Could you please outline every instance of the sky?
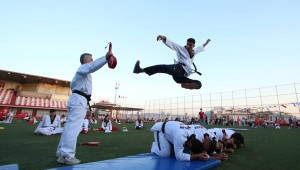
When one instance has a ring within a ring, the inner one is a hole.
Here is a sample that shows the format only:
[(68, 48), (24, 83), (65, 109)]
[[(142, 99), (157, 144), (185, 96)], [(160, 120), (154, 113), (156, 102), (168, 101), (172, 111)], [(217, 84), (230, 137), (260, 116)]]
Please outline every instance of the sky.
[[(246, 0), (210, 1), (198, 0), (182, 1), (166, 0), (162, 1), (156, 0), (122, 0), (108, 1), (94, 0), (84, 1), (68, 0), (64, 1), (56, 0), (47, 1), (21, 0), (1, 0), (0, 5), (0, 69), (54, 78), (71, 81), (77, 69), (80, 65), (79, 60), (80, 55), (87, 52), (92, 54), (94, 59), (104, 56), (108, 50), (104, 47), (111, 41), (113, 45), (113, 52), (119, 61), (116, 69), (109, 69), (106, 65), (92, 75), (93, 79), (93, 89), (92, 100), (99, 101), (104, 99), (114, 103), (115, 95), (124, 96), (126, 105), (144, 105), (147, 100), (161, 99), (179, 96), (187, 96), (244, 89), (294, 83), (299, 83), (300, 61), (299, 53), (300, 35), (300, 1), (292, 0)], [(156, 40), (157, 35), (164, 35), (172, 41), (182, 46), (186, 45), (186, 39), (192, 37), (196, 39), (196, 46), (201, 45), (209, 38), (211, 42), (205, 47), (205, 51), (197, 55), (194, 61), (202, 75), (193, 74), (189, 78), (201, 80), (203, 87), (199, 90), (190, 90), (182, 89), (169, 75), (157, 74), (152, 76), (132, 73), (136, 60), (140, 60), (143, 67), (159, 64), (172, 64), (176, 54), (161, 42)], [(115, 87), (116, 83), (120, 84), (116, 94)], [(117, 96), (117, 103), (120, 102)]]

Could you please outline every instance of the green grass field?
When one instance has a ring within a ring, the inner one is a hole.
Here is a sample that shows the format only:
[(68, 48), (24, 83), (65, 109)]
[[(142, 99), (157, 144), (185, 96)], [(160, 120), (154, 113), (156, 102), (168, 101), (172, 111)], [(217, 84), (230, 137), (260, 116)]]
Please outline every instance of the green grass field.
[[(281, 130), (275, 130), (275, 128), (265, 128), (250, 129), (247, 131), (238, 131), (244, 134), (246, 146), (233, 154), (229, 155), (229, 160), (221, 163), (221, 166), (214, 169), (219, 170), (227, 169), (234, 170), (261, 170), (278, 170), (295, 170), (300, 169), (300, 128), (291, 130), (283, 126)], [(0, 130), (0, 165), (18, 164), (20, 169), (44, 169), (65, 166), (57, 163), (55, 155), (57, 146), (61, 135), (47, 136), (32, 134), (37, 125), (32, 125), (14, 120), (13, 124), (0, 124), (0, 127), (4, 127), (4, 130)], [(78, 138), (78, 142), (96, 141), (100, 142), (100, 146), (77, 146), (77, 151), (76, 156), (84, 163), (99, 161), (150, 152), (151, 145), (153, 141), (153, 134), (147, 130), (134, 130), (134, 124), (124, 124), (116, 125), (120, 129), (124, 126), (128, 127), (129, 132), (125, 133), (120, 130), (109, 134), (105, 134), (104, 132), (94, 131), (87, 134), (80, 134)], [(146, 128), (151, 128), (152, 124), (146, 124)], [(95, 129), (100, 126), (98, 121), (98, 125), (93, 125)], [(211, 128), (212, 126), (206, 127)]]

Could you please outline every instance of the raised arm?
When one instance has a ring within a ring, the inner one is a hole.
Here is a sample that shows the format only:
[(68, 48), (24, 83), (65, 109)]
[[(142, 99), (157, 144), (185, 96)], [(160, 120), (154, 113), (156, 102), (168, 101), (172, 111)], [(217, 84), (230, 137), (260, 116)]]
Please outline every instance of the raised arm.
[(203, 47), (204, 47), (212, 40), (208, 39), (207, 40), (203, 45)]

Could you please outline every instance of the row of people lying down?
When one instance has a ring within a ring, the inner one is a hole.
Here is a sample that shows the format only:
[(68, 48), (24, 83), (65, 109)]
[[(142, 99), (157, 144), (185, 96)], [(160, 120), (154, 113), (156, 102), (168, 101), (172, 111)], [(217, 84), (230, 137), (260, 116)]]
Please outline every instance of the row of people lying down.
[(200, 125), (187, 125), (181, 122), (173, 121), (167, 121), (165, 122), (159, 122), (153, 125), (151, 130), (154, 134), (154, 142), (152, 143), (151, 152), (163, 157), (167, 157), (174, 154), (177, 160), (182, 161), (200, 160), (204, 161), (210, 158), (220, 160), (228, 160), (228, 153), (233, 153), (235, 150), (244, 146), (244, 137), (239, 133), (234, 132), (233, 130), (225, 129), (218, 128), (208, 129)]

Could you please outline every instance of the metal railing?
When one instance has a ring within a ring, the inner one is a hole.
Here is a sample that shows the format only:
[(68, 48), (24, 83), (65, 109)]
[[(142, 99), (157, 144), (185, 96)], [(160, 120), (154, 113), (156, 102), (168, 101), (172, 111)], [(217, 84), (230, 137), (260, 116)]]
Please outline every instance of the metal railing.
[(264, 109), (262, 108), (273, 110), (271, 111), (280, 113), (282, 112), (300, 116), (299, 98), (300, 96), (300, 83), (293, 83), (291, 84), (278, 85), (272, 86), (247, 89), (213, 93), (193, 95), (191, 96), (183, 96), (172, 98), (165, 98), (161, 99), (149, 100), (145, 101), (144, 108), (144, 116), (149, 118), (156, 117), (163, 118), (167, 116), (175, 117), (188, 115), (189, 116), (197, 116), (201, 107), (205, 111), (209, 111), (213, 110), (217, 108), (221, 108), (225, 110), (229, 108), (233, 109), (242, 108), (246, 109), (257, 108)]

